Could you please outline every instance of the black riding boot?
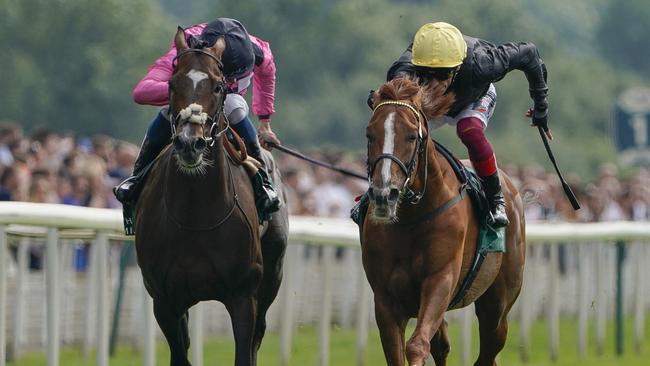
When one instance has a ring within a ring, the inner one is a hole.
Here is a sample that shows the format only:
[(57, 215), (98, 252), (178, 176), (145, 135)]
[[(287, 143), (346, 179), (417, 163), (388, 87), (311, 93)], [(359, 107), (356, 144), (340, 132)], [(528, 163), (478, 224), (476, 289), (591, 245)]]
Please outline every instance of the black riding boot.
[(491, 223), (494, 228), (506, 227), (509, 223), (506, 212), (505, 200), (502, 191), (498, 172), (497, 172), (490, 176), (482, 178), (484, 188), (490, 207), (492, 218)]
[(125, 180), (115, 187), (113, 189), (114, 194), (119, 201), (124, 204), (135, 204), (141, 190), (141, 183), (143, 176), (143, 171), (157, 156), (161, 152), (162, 148), (151, 143), (150, 139), (146, 136), (145, 136), (139, 153), (134, 165), (133, 175)]
[(246, 141), (246, 145), (249, 155), (259, 161), (263, 165), (251, 179), (254, 191), (256, 208), (257, 208), (260, 222), (271, 220), (271, 214), (279, 210), (280, 206), (280, 201), (266, 168), (265, 162), (262, 158), (261, 148), (258, 141), (254, 140), (255, 141)]
[(368, 192), (365, 192), (359, 199), (359, 200), (353, 207), (350, 212), (350, 218), (361, 228), (364, 219), (367, 212), (370, 201)]

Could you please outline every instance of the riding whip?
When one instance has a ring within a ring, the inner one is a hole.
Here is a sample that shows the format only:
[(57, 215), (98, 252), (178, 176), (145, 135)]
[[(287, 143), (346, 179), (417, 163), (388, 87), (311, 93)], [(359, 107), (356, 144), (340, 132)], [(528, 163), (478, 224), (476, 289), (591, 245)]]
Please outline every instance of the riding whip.
[(325, 168), (338, 172), (344, 175), (360, 179), (367, 181), (368, 179), (366, 176), (349, 170), (347, 169), (338, 167), (333, 165), (307, 156), (297, 151), (284, 146), (279, 144), (272, 144), (273, 148), (275, 148), (285, 153), (306, 161)]
[(561, 174), (552, 151), (546, 135), (541, 126), (538, 126), (538, 130), (543, 142), (549, 157), (557, 173), (562, 185), (565, 194), (568, 199), (571, 203), (574, 210), (580, 209), (580, 205), (576, 197), (572, 191), (570, 187), (566, 182)]

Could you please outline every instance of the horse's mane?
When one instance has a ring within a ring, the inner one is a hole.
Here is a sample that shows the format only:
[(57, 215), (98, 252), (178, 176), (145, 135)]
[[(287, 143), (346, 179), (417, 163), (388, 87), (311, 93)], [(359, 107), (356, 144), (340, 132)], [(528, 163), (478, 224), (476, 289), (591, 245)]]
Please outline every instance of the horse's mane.
[(455, 93), (446, 93), (449, 83), (436, 80), (435, 79), (421, 86), (418, 84), (417, 79), (403, 78), (398, 78), (387, 82), (381, 86), (374, 99), (375, 104), (384, 100), (409, 100), (417, 106), (421, 108), (428, 120), (434, 119), (445, 115), (455, 101)]
[(420, 103), (421, 96), (420, 93), (420, 88), (415, 81), (405, 78), (398, 78), (387, 82), (381, 86), (378, 92), (379, 101), (388, 100), (412, 100), (416, 105)]

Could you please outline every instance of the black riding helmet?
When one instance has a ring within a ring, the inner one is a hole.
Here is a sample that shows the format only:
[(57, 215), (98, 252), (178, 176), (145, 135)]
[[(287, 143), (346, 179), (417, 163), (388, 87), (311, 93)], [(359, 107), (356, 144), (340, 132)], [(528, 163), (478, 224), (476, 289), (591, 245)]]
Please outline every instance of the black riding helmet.
[(226, 46), (222, 58), (224, 76), (228, 79), (239, 79), (247, 75), (252, 71), (255, 61), (255, 57), (253, 45), (245, 28), (239, 21), (228, 18), (219, 18), (207, 24), (198, 38), (209, 46), (212, 46), (220, 36), (224, 36)]

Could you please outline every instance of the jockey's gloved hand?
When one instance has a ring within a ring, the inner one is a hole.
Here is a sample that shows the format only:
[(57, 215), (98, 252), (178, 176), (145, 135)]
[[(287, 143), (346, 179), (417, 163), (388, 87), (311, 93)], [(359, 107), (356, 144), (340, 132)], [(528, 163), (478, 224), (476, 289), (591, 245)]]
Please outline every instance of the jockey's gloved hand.
[(541, 108), (537, 108), (537, 107), (533, 109), (532, 120), (533, 125), (540, 127), (546, 132), (550, 131), (549, 130), (548, 123), (548, 109), (547, 107)]
[(367, 99), (367, 104), (371, 110), (372, 109), (373, 109), (374, 102), (373, 102), (375, 90), (370, 90)]
[(546, 104), (542, 105), (536, 105), (535, 108), (531, 108), (527, 111), (526, 116), (532, 119), (531, 126), (536, 127), (541, 127), (549, 139), (553, 139), (552, 135), (548, 126), (548, 108)]

